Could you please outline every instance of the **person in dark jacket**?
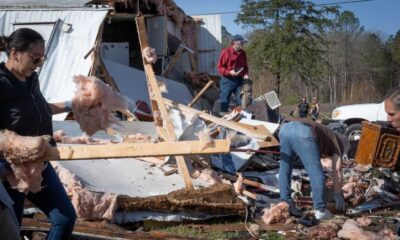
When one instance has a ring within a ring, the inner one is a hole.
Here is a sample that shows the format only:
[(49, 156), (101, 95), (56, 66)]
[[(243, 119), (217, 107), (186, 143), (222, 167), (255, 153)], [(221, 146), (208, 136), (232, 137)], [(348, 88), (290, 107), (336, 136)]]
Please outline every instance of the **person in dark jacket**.
[[(13, 131), (22, 136), (30, 136), (53, 135), (52, 122), (52, 115), (70, 110), (70, 102), (54, 103), (48, 103), (41, 92), (39, 84), (38, 76), (35, 70), (42, 65), (45, 59), (44, 53), (45, 49), (44, 40), (42, 36), (34, 30), (27, 28), (22, 28), (15, 31), (8, 37), (0, 37), (0, 51), (5, 51), (8, 57), (7, 61), (0, 63), (0, 130), (6, 129)], [(38, 192), (25, 194), (11, 188), (9, 183), (5, 180), (3, 183), (14, 203), (14, 210), (20, 225), (22, 220), (23, 207), (25, 197), (42, 211), (50, 219), (52, 226), (48, 234), (47, 239), (69, 239), (71, 235), (76, 219), (76, 213), (65, 191), (63, 186), (50, 163), (46, 163), (46, 167), (42, 173), (42, 189)], [(9, 174), (10, 168), (8, 164), (5, 160), (1, 160), (0, 169), (0, 175)], [(55, 145), (54, 140), (50, 143)]]
[(298, 113), (298, 117), (301, 118), (307, 118), (309, 112), (310, 106), (307, 101), (307, 98), (304, 96), (302, 99), (302, 100), (298, 105), (295, 111), (295, 113)]

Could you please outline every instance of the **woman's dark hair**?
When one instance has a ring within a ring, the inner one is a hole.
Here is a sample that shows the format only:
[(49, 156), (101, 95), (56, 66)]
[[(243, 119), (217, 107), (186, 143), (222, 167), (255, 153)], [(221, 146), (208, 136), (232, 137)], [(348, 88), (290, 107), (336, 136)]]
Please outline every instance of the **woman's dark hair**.
[(399, 86), (392, 89), (385, 95), (384, 100), (388, 100), (387, 99), (391, 100), (396, 110), (400, 110), (400, 86)]
[(37, 32), (31, 29), (27, 28), (20, 28), (12, 33), (9, 37), (0, 37), (0, 51), (6, 51), (8, 57), (10, 53), (12, 48), (14, 48), (18, 51), (20, 52), (24, 52), (28, 50), (34, 46), (37, 42), (44, 42), (44, 40), (42, 36)]

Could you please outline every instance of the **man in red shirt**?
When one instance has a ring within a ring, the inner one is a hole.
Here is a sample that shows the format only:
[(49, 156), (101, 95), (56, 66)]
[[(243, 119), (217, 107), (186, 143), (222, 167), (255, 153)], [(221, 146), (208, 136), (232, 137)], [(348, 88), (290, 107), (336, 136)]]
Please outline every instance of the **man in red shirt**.
[(235, 95), (236, 105), (241, 105), (241, 91), (244, 80), (249, 78), (248, 75), (248, 70), (247, 59), (246, 54), (242, 48), (244, 43), (246, 42), (241, 35), (235, 35), (232, 39), (231, 46), (223, 50), (219, 58), (218, 65), (218, 72), (222, 75), (220, 85), (220, 100), (221, 112), (227, 112), (229, 107), (230, 98), (233, 92)]

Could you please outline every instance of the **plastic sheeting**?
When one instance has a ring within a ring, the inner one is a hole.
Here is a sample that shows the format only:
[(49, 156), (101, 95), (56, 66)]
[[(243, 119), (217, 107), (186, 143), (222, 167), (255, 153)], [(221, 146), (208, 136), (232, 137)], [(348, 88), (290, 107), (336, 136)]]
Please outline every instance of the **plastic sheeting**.
[[(51, 34), (56, 22), (60, 20), (59, 28), (53, 30), (53, 40), (46, 54), (47, 58), (41, 70), (39, 76), (41, 89), (48, 102), (60, 102), (71, 99), (75, 90), (75, 86), (72, 80), (73, 76), (80, 74), (87, 75), (92, 64), (91, 56), (84, 60), (84, 57), (94, 45), (100, 27), (109, 9), (87, 10), (77, 10), (73, 11), (63, 10), (12, 10), (0, 9), (0, 35), (10, 35), (16, 28), (25, 27), (29, 27), (41, 32), (46, 38), (50, 38)], [(60, 114), (53, 117), (56, 120), (63, 120), (66, 114)], [(2, 53), (0, 60), (4, 61), (7, 57)], [(54, 22), (53, 26), (49, 27), (52, 23)], [(49, 39), (45, 39), (47, 43)]]

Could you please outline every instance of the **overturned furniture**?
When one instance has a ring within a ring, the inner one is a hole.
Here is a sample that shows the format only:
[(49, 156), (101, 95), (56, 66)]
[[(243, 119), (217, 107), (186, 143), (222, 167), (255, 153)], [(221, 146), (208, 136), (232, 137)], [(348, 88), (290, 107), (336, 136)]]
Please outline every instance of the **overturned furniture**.
[(396, 130), (387, 126), (367, 122), (363, 122), (362, 126), (362, 133), (356, 154), (355, 159), (357, 163), (362, 164), (371, 164), (377, 167), (394, 168), (398, 162), (400, 149), (400, 136)]

